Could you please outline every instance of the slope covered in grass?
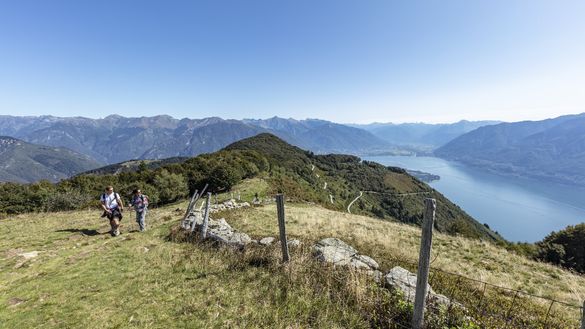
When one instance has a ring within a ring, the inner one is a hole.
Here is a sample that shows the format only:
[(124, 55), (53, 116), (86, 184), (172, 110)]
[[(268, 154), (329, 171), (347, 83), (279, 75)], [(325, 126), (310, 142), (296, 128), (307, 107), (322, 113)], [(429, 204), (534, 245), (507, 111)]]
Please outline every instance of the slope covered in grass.
[[(287, 327), (291, 326), (328, 328), (345, 327), (367, 328), (368, 324), (357, 310), (355, 304), (314, 291), (311, 286), (293, 278), (301, 276), (281, 269), (276, 261), (264, 266), (253, 265), (253, 257), (261, 257), (256, 253), (241, 254), (199, 245), (172, 242), (167, 239), (171, 227), (177, 224), (180, 216), (170, 208), (151, 211), (149, 216), (150, 230), (143, 234), (129, 231), (135, 229), (136, 224), (126, 221), (120, 237), (112, 238), (107, 234), (107, 225), (92, 212), (83, 211), (49, 214), (29, 214), (3, 221), (0, 227), (2, 253), (0, 267), (0, 322), (4, 328), (159, 328)], [(38, 250), (38, 257), (26, 260), (19, 254)], [(272, 249), (263, 252), (262, 256), (274, 260)], [(297, 267), (311, 273), (311, 266)]]
[[(417, 260), (419, 229), (396, 222), (343, 213), (304, 203), (286, 203), (288, 237), (301, 239), (303, 246), (292, 251), (292, 264), (281, 266), (278, 245), (267, 247), (251, 246), (243, 252), (215, 248), (203, 243), (179, 243), (169, 239), (169, 232), (174, 232), (184, 212), (175, 210), (186, 207), (184, 203), (153, 210), (148, 216), (149, 230), (143, 234), (136, 232), (136, 224), (126, 217), (120, 238), (112, 238), (107, 233), (108, 227), (96, 211), (82, 211), (18, 215), (0, 222), (0, 251), (0, 321), (6, 328), (160, 328), (209, 327), (346, 328), (393, 327), (400, 321), (407, 323), (408, 307), (398, 310), (396, 300), (384, 290), (376, 287), (369, 278), (350, 271), (336, 271), (321, 266), (311, 256), (311, 244), (323, 237), (339, 237), (379, 261), (383, 270), (399, 265), (415, 270), (409, 261)], [(434, 242), (433, 267), (459, 273), (496, 284), (516, 288), (578, 304), (585, 295), (585, 278), (549, 265), (537, 263), (509, 253), (491, 244), (437, 233)], [(215, 214), (224, 217), (236, 228), (248, 233), (254, 238), (277, 235), (276, 210), (273, 205)], [(477, 293), (472, 286), (450, 281), (441, 284), (436, 275), (431, 282), (439, 293), (449, 294), (455, 285), (459, 286), (455, 297), (460, 298)], [(268, 188), (261, 181), (246, 181), (237, 187), (245, 198)], [(554, 308), (549, 321), (569, 321), (579, 315)], [(505, 312), (512, 295), (499, 306), (496, 299), (485, 299)], [(529, 311), (546, 312), (547, 305), (531, 305)], [(38, 256), (27, 260), (21, 254), (38, 250)], [(219, 196), (220, 200), (228, 198), (228, 194)]]

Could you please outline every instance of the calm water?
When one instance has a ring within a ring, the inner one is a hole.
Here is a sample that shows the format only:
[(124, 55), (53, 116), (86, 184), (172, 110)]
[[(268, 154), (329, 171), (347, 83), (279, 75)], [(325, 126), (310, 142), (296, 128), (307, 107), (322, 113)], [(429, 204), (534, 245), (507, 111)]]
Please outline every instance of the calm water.
[(585, 222), (585, 188), (575, 187), (542, 182), (528, 179), (500, 176), (458, 163), (432, 157), (379, 156), (375, 157), (365, 157), (365, 159), (387, 165), (422, 171), (439, 175), (442, 179), (429, 184), (442, 193), (476, 219), (482, 223), (487, 223), (492, 229), (497, 231), (509, 240), (534, 242), (541, 239), (551, 232), (564, 228), (568, 225)]

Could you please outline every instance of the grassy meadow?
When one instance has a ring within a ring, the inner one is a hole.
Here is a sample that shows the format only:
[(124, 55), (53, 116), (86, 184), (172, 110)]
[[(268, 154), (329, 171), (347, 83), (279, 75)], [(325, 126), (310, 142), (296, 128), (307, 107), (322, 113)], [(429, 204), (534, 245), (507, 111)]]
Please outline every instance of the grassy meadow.
[[(399, 328), (401, 324), (407, 324), (410, 307), (360, 273), (324, 267), (311, 258), (311, 244), (323, 237), (338, 237), (377, 260), (385, 272), (397, 264), (414, 271), (418, 252), (419, 229), (412, 226), (334, 211), (307, 204), (286, 204), (287, 234), (304, 242), (300, 248), (292, 250), (292, 263), (281, 265), (279, 244), (268, 247), (251, 246), (242, 252), (212, 246), (204, 242), (184, 243), (176, 229), (186, 207), (185, 202), (151, 210), (147, 217), (148, 231), (140, 234), (130, 212), (123, 220), (122, 235), (114, 238), (108, 234), (109, 226), (97, 210), (17, 215), (0, 222), (0, 328), (308, 328)], [(432, 266), (497, 285), (513, 288), (579, 305), (585, 296), (585, 277), (545, 264), (535, 262), (513, 254), (486, 242), (438, 234), (434, 235)], [(257, 238), (278, 235), (275, 205), (267, 205), (215, 214), (214, 218), (225, 217), (232, 226)], [(554, 306), (549, 322), (534, 327), (540, 320), (530, 318), (529, 314), (538, 315), (547, 311), (548, 304), (519, 296), (509, 313), (521, 312), (526, 328), (568, 328), (578, 320), (579, 311)], [(435, 275), (430, 278), (436, 292), (451, 296), (471, 308), (471, 318), (481, 316), (472, 312), (479, 295), (476, 286)], [(432, 328), (478, 328), (448, 314), (441, 319), (428, 318)], [(488, 291), (482, 301), (484, 309), (497, 308), (508, 310), (510, 298)], [(244, 182), (238, 189), (246, 199), (263, 188), (256, 182)], [(484, 327), (497, 327), (509, 320), (485, 320)], [(37, 251), (38, 256), (27, 259), (22, 254)], [(510, 322), (514, 328), (521, 322)]]

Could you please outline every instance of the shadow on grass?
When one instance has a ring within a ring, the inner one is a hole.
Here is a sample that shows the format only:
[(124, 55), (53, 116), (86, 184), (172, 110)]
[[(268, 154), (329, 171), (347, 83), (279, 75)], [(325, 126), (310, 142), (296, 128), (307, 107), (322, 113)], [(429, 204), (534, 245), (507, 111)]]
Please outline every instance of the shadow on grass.
[(105, 234), (109, 234), (109, 232), (107, 232), (101, 233), (96, 230), (92, 229), (93, 230), (87, 229), (63, 229), (61, 230), (57, 230), (54, 232), (65, 232), (76, 233), (80, 233), (87, 236), (95, 236)]

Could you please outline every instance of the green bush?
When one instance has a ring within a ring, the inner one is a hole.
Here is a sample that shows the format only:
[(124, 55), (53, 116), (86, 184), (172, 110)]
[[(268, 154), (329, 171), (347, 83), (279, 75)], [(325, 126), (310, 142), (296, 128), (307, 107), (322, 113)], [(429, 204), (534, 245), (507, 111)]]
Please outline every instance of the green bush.
[(585, 273), (585, 223), (573, 226), (569, 226), (565, 229), (558, 232), (554, 232), (550, 234), (541, 241), (536, 244), (538, 249), (536, 257), (541, 260), (572, 269), (581, 273)]

